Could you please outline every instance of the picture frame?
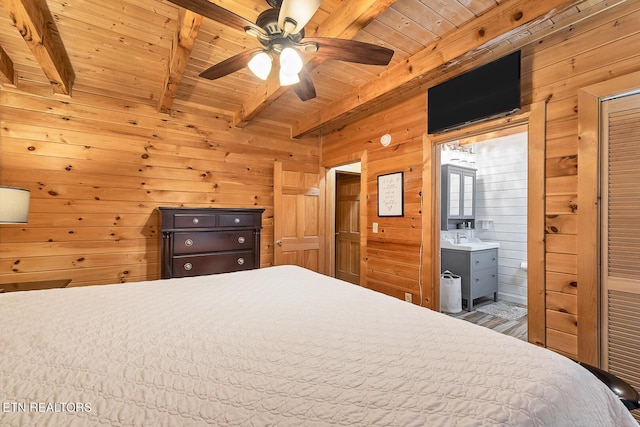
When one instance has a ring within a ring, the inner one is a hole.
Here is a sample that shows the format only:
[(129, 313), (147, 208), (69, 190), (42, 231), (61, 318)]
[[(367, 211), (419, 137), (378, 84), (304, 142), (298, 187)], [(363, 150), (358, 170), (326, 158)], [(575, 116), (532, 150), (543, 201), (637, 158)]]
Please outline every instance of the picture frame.
[(404, 181), (403, 172), (395, 172), (377, 176), (377, 189), (378, 197), (377, 201), (378, 217), (404, 217)]

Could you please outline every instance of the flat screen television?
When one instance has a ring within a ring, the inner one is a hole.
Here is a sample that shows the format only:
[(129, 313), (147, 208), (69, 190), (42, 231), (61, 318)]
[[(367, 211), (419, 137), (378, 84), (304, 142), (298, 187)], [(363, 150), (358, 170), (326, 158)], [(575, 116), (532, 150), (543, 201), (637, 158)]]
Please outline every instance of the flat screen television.
[(461, 127), (467, 124), (499, 117), (507, 115), (519, 110), (521, 106), (521, 77), (520, 73), (521, 52), (518, 51), (472, 70), (428, 89), (428, 106), (427, 111), (428, 133), (433, 134)]

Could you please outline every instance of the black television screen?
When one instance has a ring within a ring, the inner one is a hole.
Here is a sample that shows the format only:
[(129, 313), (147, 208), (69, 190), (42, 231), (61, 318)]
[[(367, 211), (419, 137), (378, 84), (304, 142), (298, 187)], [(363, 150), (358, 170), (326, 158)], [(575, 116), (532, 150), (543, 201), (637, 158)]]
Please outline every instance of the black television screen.
[(428, 133), (432, 134), (460, 127), (467, 124), (510, 114), (520, 109), (521, 105), (520, 94), (520, 65), (521, 53), (518, 51), (465, 73), (428, 89), (428, 108), (427, 112), (428, 128)]

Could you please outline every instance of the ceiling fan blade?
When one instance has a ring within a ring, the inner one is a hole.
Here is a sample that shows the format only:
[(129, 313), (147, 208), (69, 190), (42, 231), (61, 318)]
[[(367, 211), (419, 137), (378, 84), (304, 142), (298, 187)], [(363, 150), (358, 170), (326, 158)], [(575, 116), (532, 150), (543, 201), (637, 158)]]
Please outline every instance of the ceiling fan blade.
[(370, 65), (388, 65), (394, 53), (393, 50), (380, 46), (368, 43), (352, 40), (333, 38), (319, 38), (309, 37), (302, 40), (303, 43), (310, 42), (314, 42), (318, 44), (318, 49), (315, 54), (327, 59), (331, 59)]
[(296, 94), (302, 101), (306, 101), (312, 99), (316, 97), (316, 93), (315, 88), (310, 75), (304, 67), (303, 69), (299, 74), (300, 82), (293, 86), (293, 89)]
[(241, 31), (245, 31), (245, 28), (249, 27), (258, 31), (259, 33), (264, 34), (264, 30), (253, 23), (240, 16), (206, 0), (168, 0), (172, 3), (215, 21), (228, 26), (233, 27)]
[(212, 80), (222, 77), (237, 71), (247, 66), (253, 55), (258, 52), (263, 50), (263, 48), (254, 48), (242, 52), (206, 69), (199, 74), (199, 76)]
[(278, 26), (288, 34), (298, 34), (310, 20), (319, 8), (322, 0), (283, 0), (280, 9), (278, 20)]

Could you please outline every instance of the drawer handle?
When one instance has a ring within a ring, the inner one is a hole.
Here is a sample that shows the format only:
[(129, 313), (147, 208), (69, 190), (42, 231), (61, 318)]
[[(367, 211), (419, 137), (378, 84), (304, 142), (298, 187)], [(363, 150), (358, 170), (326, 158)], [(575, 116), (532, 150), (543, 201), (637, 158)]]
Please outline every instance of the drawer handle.
[(237, 259), (237, 263), (240, 265), (243, 265), (245, 261), (244, 258), (241, 257)]
[(199, 223), (199, 219), (197, 218), (193, 218), (192, 222), (194, 223), (192, 224), (197, 224)]
[(238, 243), (243, 244), (245, 241), (245, 237), (241, 236), (239, 237), (238, 238)]
[(185, 246), (189, 247), (193, 245), (193, 243), (194, 243), (192, 239), (186, 239), (184, 243), (185, 245)]
[(239, 224), (240, 222), (240, 218), (234, 218), (234, 222), (235, 224)]
[(190, 263), (185, 263), (184, 265), (184, 269), (188, 271), (192, 269), (193, 267), (194, 266)]
[(479, 260), (477, 260), (476, 259), (475, 264), (479, 264)]
[(475, 280), (476, 283), (480, 281), (479, 280), (477, 277)]

